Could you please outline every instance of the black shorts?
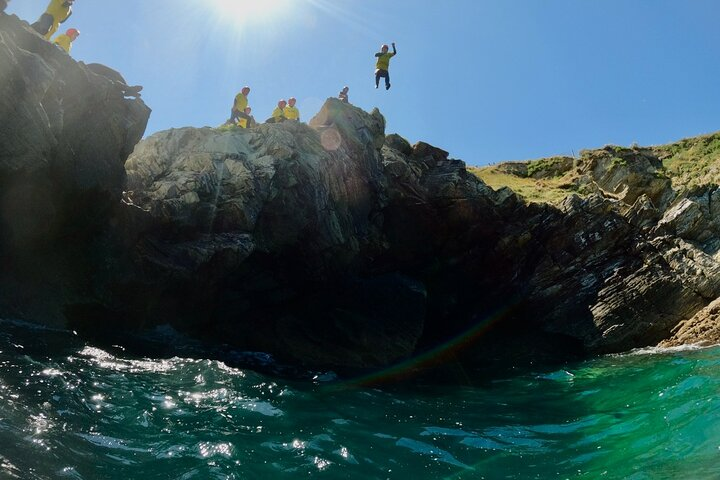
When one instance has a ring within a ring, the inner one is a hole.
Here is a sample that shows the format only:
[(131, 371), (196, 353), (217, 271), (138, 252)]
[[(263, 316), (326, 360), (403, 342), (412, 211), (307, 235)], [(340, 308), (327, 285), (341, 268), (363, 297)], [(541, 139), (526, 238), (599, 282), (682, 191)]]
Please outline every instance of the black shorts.
[(49, 14), (44, 13), (39, 20), (31, 25), (33, 29), (41, 35), (44, 36), (51, 30), (54, 20), (53, 16)]

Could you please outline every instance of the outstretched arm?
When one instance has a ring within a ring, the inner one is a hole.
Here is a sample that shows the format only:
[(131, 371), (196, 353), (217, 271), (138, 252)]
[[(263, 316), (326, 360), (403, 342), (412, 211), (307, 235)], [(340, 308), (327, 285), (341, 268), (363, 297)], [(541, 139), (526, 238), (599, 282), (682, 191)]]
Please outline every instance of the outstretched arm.
[(381, 52), (379, 52), (375, 54), (375, 57), (379, 57), (383, 55)]
[(393, 50), (393, 54), (396, 55), (397, 53), (396, 46), (394, 42), (392, 44)]

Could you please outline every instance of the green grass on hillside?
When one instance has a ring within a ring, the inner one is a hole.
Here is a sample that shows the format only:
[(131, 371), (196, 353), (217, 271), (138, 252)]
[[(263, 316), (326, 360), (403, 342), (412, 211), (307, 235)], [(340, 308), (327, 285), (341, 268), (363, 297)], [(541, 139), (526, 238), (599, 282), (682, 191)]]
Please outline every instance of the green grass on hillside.
[[(676, 191), (710, 184), (720, 185), (720, 132), (686, 139), (669, 144), (649, 148), (662, 162), (663, 166), (655, 175), (669, 177)], [(527, 177), (510, 173), (510, 169), (498, 165), (483, 167), (469, 167), (470, 171), (495, 190), (505, 187), (510, 188), (529, 202), (557, 204), (571, 193), (583, 194), (584, 186), (577, 187), (577, 173), (572, 170), (562, 175), (538, 179), (530, 176), (543, 171), (551, 171), (553, 165), (562, 157), (552, 157), (524, 163), (527, 167)], [(627, 166), (627, 155), (632, 153), (634, 149), (623, 147), (609, 146), (602, 149), (583, 151), (581, 157), (586, 159), (594, 154), (603, 155), (612, 154), (612, 166)]]
[(674, 188), (689, 187), (712, 183), (720, 184), (720, 132), (714, 134), (685, 139), (668, 145), (654, 147), (655, 153), (662, 159), (665, 172), (672, 180)]
[(503, 172), (494, 166), (486, 167), (470, 167), (467, 169), (496, 191), (503, 187), (508, 187), (529, 202), (557, 204), (571, 193), (574, 186), (564, 177), (555, 177), (547, 179), (538, 180), (531, 178), (525, 178)]

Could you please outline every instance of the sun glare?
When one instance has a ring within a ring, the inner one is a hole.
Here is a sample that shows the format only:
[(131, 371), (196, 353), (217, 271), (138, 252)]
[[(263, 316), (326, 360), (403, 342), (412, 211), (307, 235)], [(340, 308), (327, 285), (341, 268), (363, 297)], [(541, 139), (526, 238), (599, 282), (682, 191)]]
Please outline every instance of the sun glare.
[(215, 15), (224, 22), (239, 25), (262, 24), (266, 24), (280, 18), (284, 17), (288, 10), (292, 4), (292, 0), (206, 0)]

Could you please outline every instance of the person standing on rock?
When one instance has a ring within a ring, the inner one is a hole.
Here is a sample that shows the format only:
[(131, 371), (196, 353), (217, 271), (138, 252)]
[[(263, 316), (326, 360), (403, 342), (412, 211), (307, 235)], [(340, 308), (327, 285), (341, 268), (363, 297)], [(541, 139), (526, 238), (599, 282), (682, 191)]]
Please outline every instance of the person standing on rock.
[(265, 123), (280, 123), (286, 120), (284, 111), (287, 103), (284, 99), (278, 101), (277, 106), (272, 113), (272, 116)]
[(64, 33), (56, 37), (53, 43), (62, 49), (69, 55), (72, 47), (72, 43), (79, 37), (80, 33), (77, 29), (71, 28), (66, 31), (65, 35)]
[(50, 40), (52, 36), (58, 29), (60, 24), (65, 22), (72, 14), (72, 7), (74, 0), (51, 0), (44, 14), (40, 17), (38, 21), (32, 24), (32, 28), (41, 35), (43, 35), (46, 40)]
[(298, 108), (295, 108), (296, 100), (293, 96), (288, 99), (287, 106), (283, 110), (284, 115), (285, 119), (293, 121), (300, 121), (300, 114)]
[(380, 78), (384, 78), (386, 90), (389, 90), (391, 86), (390, 82), (389, 69), (390, 59), (398, 53), (394, 42), (392, 42), (393, 52), (389, 54), (389, 49), (388, 45), (381, 45), (381, 52), (376, 53), (375, 56), (377, 58), (375, 76), (376, 90), (379, 86)]
[(338, 96), (339, 99), (344, 103), (349, 103), (349, 96), (348, 98), (349, 87), (345, 86), (340, 92)]
[(233, 106), (231, 110), (231, 115), (229, 123), (236, 124), (241, 117), (247, 120), (245, 110), (248, 106), (248, 100), (247, 96), (249, 95), (251, 89), (247, 86), (242, 88), (241, 92), (236, 95)]

